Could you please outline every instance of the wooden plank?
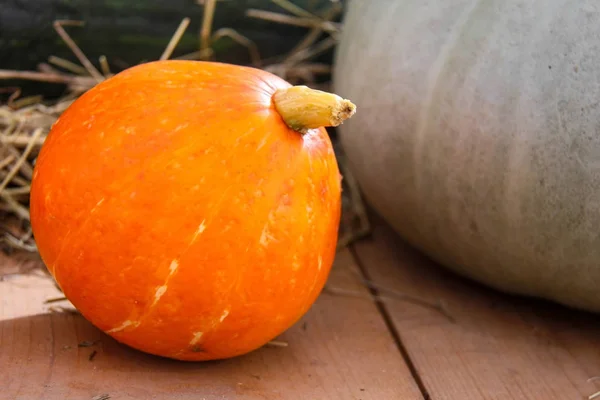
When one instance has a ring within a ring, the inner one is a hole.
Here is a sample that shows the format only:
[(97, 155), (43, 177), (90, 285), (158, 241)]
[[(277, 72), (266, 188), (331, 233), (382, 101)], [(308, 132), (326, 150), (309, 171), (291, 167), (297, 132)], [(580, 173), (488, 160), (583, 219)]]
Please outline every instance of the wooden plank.
[(420, 296), (432, 303), (443, 300), (453, 321), (437, 311), (408, 302), (384, 300), (384, 308), (389, 315), (409, 360), (418, 374), (424, 391), (434, 400), (529, 399), (584, 399), (600, 390), (600, 380), (596, 381), (589, 379), (600, 374), (600, 317), (568, 309), (548, 302), (503, 294), (458, 276), (438, 266), (408, 246), (378, 217), (374, 217), (376, 227), (372, 238), (354, 244), (353, 250), (361, 267), (375, 284), (414, 296)]
[[(67, 313), (48, 313), (48, 305), (42, 304), (45, 299), (59, 294), (50, 280), (34, 275), (19, 275), (0, 283), (0, 385), (3, 399), (90, 399), (105, 393), (118, 400), (145, 399), (211, 400), (216, 399), (336, 399), (342, 400), (421, 399), (421, 394), (377, 308), (351, 270), (355, 266), (348, 250), (339, 253), (329, 282), (336, 286), (361, 293), (367, 299), (323, 293), (314, 306), (302, 320), (278, 339), (287, 343), (288, 347), (265, 347), (245, 356), (224, 361), (201, 363), (189, 363), (167, 360), (141, 353), (119, 344), (95, 328), (79, 315)], [(83, 341), (95, 344), (78, 348)], [(90, 362), (89, 357), (95, 351), (95, 356)]]

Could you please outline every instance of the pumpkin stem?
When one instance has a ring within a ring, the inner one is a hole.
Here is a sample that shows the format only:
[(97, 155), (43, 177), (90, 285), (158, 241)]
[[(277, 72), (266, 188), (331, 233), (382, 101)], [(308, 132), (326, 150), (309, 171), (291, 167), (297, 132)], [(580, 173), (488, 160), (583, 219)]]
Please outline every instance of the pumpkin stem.
[(356, 107), (353, 103), (334, 94), (310, 88), (302, 85), (276, 90), (273, 96), (273, 101), (276, 109), (286, 123), (290, 128), (303, 134), (309, 130), (321, 127), (338, 126), (355, 113)]

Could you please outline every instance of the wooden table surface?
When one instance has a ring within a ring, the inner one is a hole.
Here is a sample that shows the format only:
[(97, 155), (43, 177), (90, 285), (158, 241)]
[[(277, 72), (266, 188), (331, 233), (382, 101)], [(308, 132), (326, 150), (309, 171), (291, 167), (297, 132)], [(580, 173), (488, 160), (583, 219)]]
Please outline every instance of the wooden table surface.
[[(388, 227), (375, 217), (375, 228), (372, 236), (356, 243), (339, 253), (326, 290), (303, 319), (278, 339), (279, 346), (267, 346), (245, 356), (219, 362), (187, 363), (163, 359), (138, 352), (116, 342), (92, 326), (78, 314), (54, 309), (63, 303), (44, 304), (45, 300), (60, 295), (48, 277), (35, 270), (28, 274), (10, 274), (11, 265), (0, 266), (0, 356), (0, 400), (96, 400), (165, 399), (191, 400), (242, 399), (378, 400), (407, 399), (464, 400), (499, 399), (564, 400), (587, 399), (600, 389), (600, 350), (600, 316), (578, 312), (545, 302), (508, 296), (461, 278), (437, 266), (404, 244)], [(429, 304), (444, 303), (446, 312), (406, 299), (402, 295), (421, 299)]]

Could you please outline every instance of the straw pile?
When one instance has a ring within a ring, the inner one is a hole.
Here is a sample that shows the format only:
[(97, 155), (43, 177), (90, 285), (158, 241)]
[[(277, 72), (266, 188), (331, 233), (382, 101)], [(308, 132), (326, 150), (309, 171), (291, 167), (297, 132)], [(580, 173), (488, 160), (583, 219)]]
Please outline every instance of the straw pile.
[[(62, 98), (51, 100), (44, 99), (40, 96), (22, 97), (18, 88), (0, 88), (6, 94), (10, 94), (8, 101), (0, 105), (0, 235), (4, 251), (17, 256), (26, 253), (37, 256), (37, 251), (30, 227), (28, 203), (30, 184), (37, 154), (55, 120), (77, 97), (98, 83), (112, 75), (105, 56), (101, 57), (97, 69), (65, 31), (65, 26), (79, 26), (72, 29), (84, 29), (84, 21), (55, 21), (54, 26), (56, 33), (71, 50), (81, 65), (55, 57), (50, 57), (47, 63), (40, 65), (38, 71), (16, 71), (0, 70), (0, 79), (22, 79), (66, 84), (69, 93)], [(290, 24), (308, 28), (304, 39), (293, 47), (290, 52), (266, 64), (261, 60), (259, 49), (249, 40), (230, 28), (222, 28), (213, 32), (212, 22), (217, 0), (197, 0), (204, 8), (198, 51), (178, 58), (202, 60), (215, 60), (211, 48), (211, 42), (225, 35), (248, 49), (252, 65), (271, 72), (294, 84), (302, 84), (326, 90), (331, 66), (311, 61), (316, 57), (335, 48), (342, 25), (331, 21), (340, 15), (342, 7), (338, 1), (331, 0), (331, 7), (321, 15), (314, 15), (298, 7), (288, 0), (270, 0), (281, 8), (281, 13), (250, 9), (246, 13), (247, 18), (261, 18), (276, 24)], [(343, 215), (340, 231), (340, 247), (346, 246), (350, 241), (368, 232), (369, 226), (357, 187), (345, 164), (343, 154), (333, 138), (344, 178)], [(190, 18), (183, 18), (160, 59), (169, 59), (190, 22)]]

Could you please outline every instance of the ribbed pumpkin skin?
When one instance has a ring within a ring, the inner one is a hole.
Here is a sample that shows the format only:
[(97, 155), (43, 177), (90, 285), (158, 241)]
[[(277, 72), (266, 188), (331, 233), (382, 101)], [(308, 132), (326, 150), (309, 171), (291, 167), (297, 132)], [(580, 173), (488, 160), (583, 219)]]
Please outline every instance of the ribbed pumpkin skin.
[(31, 194), (31, 219), (40, 254), (66, 295), (89, 321), (121, 342), (149, 353), (185, 360), (202, 360), (233, 357), (258, 348), (291, 326), (310, 308), (326, 281), (335, 254), (340, 208), (340, 177), (335, 157), (325, 129), (312, 129), (304, 136), (288, 128), (272, 105), (271, 96), (277, 89), (291, 86), (275, 76), (262, 71), (230, 65), (187, 61), (172, 61), (135, 66), (102, 83), (81, 96), (58, 120), (44, 145), (36, 163)]
[(334, 72), (334, 91), (341, 96), (352, 98), (361, 112), (339, 128), (341, 142), (367, 200), (404, 238), (444, 265), (477, 280), (506, 291), (549, 299), (576, 307), (600, 312), (600, 84), (600, 3), (593, 0), (416, 1), (355, 0), (350, 3)]

